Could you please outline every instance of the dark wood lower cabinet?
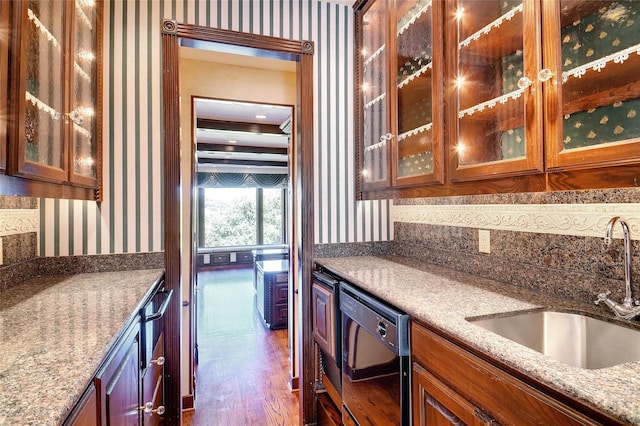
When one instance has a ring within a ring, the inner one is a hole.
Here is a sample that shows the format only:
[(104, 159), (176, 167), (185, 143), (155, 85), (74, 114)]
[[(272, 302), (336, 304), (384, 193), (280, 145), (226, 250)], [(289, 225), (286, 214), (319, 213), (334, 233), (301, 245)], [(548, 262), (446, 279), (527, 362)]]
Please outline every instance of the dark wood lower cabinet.
[(99, 395), (98, 402), (99, 411), (101, 414), (101, 425), (118, 426), (137, 426), (141, 424), (140, 385), (140, 325), (137, 320), (127, 331), (117, 349), (96, 376), (95, 383)]
[(142, 417), (143, 425), (148, 425), (155, 426), (163, 424), (164, 402), (164, 341), (162, 333), (155, 346), (152, 359), (145, 372), (142, 378), (142, 398), (144, 409)]
[(65, 425), (86, 426), (94, 426), (98, 424), (97, 396), (96, 389), (93, 383), (92, 383), (85, 392), (76, 406), (63, 424)]
[(571, 406), (567, 405), (541, 389), (523, 381), (504, 370), (484, 360), (439, 334), (414, 322), (411, 327), (411, 342), (413, 365), (413, 402), (414, 425), (445, 425), (456, 424), (479, 425), (504, 424), (524, 425), (590, 425), (606, 423), (615, 424), (612, 419), (605, 418), (577, 401), (570, 401)]

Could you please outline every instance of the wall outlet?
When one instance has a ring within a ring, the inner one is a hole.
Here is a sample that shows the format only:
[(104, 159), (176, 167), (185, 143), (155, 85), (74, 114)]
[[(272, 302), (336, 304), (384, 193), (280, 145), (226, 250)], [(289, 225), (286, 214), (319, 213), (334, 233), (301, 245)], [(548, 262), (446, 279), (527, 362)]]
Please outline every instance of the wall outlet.
[(480, 229), (478, 232), (478, 242), (479, 240), (478, 248), (479, 252), (489, 254), (490, 252), (490, 231), (488, 230)]

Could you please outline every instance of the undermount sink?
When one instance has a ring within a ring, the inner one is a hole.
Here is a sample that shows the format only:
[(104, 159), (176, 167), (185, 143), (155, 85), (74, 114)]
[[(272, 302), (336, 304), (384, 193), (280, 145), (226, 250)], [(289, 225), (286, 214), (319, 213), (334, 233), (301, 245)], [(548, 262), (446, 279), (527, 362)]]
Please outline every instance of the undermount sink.
[(558, 361), (577, 367), (588, 369), (601, 369), (628, 362), (640, 361), (640, 330), (634, 329), (594, 318), (585, 315), (547, 310), (520, 312), (509, 315), (478, 319), (469, 318), (468, 321), (522, 345), (546, 355)]

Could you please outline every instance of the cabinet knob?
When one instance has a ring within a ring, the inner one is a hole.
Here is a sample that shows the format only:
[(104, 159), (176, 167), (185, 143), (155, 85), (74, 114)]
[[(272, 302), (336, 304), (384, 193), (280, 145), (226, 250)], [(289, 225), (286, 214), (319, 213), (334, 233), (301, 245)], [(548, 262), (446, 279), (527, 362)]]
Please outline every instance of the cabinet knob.
[(545, 82), (552, 78), (553, 77), (553, 73), (548, 69), (541, 69), (538, 74), (538, 77), (539, 81), (544, 82)]
[(527, 88), (528, 87), (532, 84), (532, 81), (526, 76), (519, 79), (517, 84), (518, 88), (523, 89)]
[(165, 357), (161, 356), (157, 358), (159, 359), (151, 360), (150, 363), (155, 364), (159, 365), (157, 366), (162, 366), (165, 362)]
[(154, 413), (161, 416), (165, 413), (165, 407), (162, 405), (158, 406), (158, 408), (154, 409), (153, 406), (153, 402), (149, 402), (145, 403), (145, 405), (141, 407), (139, 407), (139, 410), (144, 412), (146, 414), (154, 414)]

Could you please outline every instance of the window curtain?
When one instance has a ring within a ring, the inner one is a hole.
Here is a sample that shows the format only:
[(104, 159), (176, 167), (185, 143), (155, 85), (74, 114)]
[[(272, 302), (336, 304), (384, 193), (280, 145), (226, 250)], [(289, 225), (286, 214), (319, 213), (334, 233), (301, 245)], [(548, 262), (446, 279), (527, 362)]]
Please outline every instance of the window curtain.
[(243, 187), (270, 188), (286, 188), (288, 185), (288, 175), (284, 174), (264, 174), (220, 173), (205, 173), (199, 172), (197, 175), (197, 186), (200, 188), (239, 188)]

